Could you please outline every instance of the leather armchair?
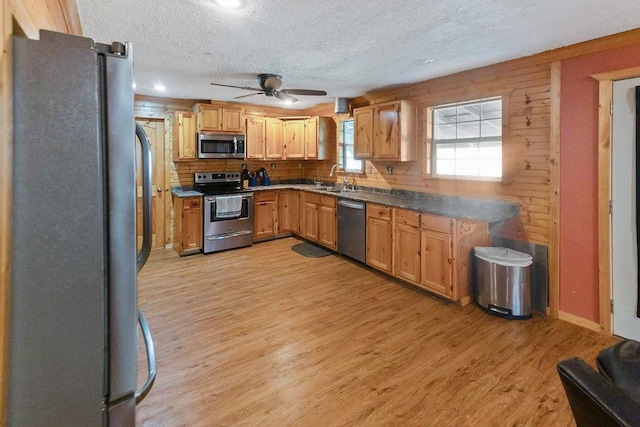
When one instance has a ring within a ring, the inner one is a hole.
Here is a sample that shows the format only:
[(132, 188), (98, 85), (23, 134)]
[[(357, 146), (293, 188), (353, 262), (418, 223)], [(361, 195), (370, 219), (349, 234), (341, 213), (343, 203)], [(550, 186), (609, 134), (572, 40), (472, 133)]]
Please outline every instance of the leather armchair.
[(640, 343), (630, 340), (626, 340), (602, 351), (598, 356), (596, 361), (599, 372), (592, 368), (583, 360), (577, 357), (558, 362), (557, 369), (571, 407), (577, 426), (640, 426)]

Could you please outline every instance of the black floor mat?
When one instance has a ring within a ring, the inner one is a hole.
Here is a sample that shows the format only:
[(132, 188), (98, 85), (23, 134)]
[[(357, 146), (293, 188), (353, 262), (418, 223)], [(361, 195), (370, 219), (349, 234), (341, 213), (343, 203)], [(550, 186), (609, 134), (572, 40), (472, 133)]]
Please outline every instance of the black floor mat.
[(291, 247), (292, 250), (306, 257), (315, 258), (324, 257), (332, 254), (333, 253), (320, 247), (309, 243), (300, 243)]

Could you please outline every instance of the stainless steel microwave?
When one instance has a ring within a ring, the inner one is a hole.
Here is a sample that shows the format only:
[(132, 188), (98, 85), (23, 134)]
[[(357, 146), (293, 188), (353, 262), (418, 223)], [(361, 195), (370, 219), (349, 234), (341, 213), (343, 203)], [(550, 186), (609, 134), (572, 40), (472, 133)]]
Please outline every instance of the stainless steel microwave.
[(245, 135), (217, 133), (201, 133), (197, 133), (198, 145), (198, 158), (202, 159), (223, 158), (233, 158), (244, 159), (246, 155), (246, 148)]

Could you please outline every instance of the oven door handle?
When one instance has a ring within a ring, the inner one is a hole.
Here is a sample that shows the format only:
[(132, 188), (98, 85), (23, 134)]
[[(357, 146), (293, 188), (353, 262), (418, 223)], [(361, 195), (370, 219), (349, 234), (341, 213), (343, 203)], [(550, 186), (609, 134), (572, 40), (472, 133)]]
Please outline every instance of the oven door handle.
[(142, 182), (142, 223), (143, 229), (141, 250), (137, 255), (137, 271), (139, 272), (146, 262), (150, 254), (152, 241), (152, 225), (151, 221), (152, 199), (152, 158), (151, 147), (146, 134), (144, 130), (140, 124), (136, 123), (136, 134), (140, 142), (141, 146)]
[(211, 241), (218, 240), (223, 240), (228, 238), (240, 236), (248, 234), (250, 234), (254, 231), (250, 230), (244, 230), (236, 232), (227, 234), (210, 236), (205, 236), (205, 240)]

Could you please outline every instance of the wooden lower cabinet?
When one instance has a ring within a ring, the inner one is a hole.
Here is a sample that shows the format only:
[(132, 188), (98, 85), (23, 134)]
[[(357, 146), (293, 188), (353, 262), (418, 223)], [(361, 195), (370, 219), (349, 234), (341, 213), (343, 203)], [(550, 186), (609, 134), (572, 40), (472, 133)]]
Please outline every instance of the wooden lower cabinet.
[(275, 238), (278, 226), (277, 212), (277, 192), (269, 190), (270, 191), (258, 191), (254, 193), (254, 240), (259, 240), (271, 238)]
[(393, 269), (392, 266), (392, 242), (393, 228), (391, 218), (392, 212), (392, 208), (369, 203), (367, 207), (366, 243), (367, 247), (366, 252), (366, 263), (370, 266), (387, 273), (391, 274)]
[(304, 192), (301, 198), (302, 207), (302, 212), (301, 233), (304, 238), (320, 244), (332, 249), (337, 249), (337, 230), (336, 207), (336, 198), (332, 196), (326, 196), (308, 192)]
[(394, 230), (394, 265), (393, 272), (395, 276), (409, 281), (413, 283), (420, 283), (421, 266), (420, 263), (421, 259), (420, 248), (420, 230), (410, 226), (402, 224), (396, 224)]
[[(463, 305), (472, 302), (469, 287), (470, 280), (472, 251), (474, 246), (485, 246), (489, 243), (487, 222), (451, 218), (419, 213), (400, 209), (393, 209), (393, 276)], [(376, 248), (377, 253), (382, 253), (382, 249)], [(371, 222), (372, 218), (368, 218), (368, 226)], [(368, 259), (368, 265), (374, 266)], [(368, 238), (372, 231), (368, 230)], [(384, 241), (378, 237), (378, 242)]]
[(203, 228), (202, 197), (190, 197), (182, 198), (174, 195), (174, 210), (176, 217), (180, 219), (174, 222), (174, 248), (181, 256), (200, 252), (202, 250)]
[(291, 233), (295, 234), (299, 234), (300, 228), (300, 192), (295, 190), (283, 190), (279, 192), (278, 199), (278, 229), (277, 234)]
[(337, 250), (337, 230), (336, 207), (324, 206), (322, 205), (318, 207), (318, 243), (332, 249)]

